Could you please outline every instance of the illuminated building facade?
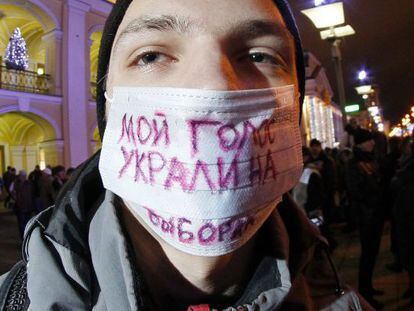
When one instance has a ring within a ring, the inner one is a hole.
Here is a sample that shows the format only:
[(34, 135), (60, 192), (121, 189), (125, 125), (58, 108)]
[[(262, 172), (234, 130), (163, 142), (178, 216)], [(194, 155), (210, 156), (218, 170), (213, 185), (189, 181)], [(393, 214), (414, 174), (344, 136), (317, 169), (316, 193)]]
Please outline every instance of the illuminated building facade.
[(24, 71), (6, 69), (2, 58), (0, 70), (0, 168), (3, 172), (6, 165), (31, 171), (38, 162), (41, 166), (63, 164), (67, 166), (77, 166), (95, 151), (98, 140), (94, 98), (97, 63), (99, 45), (105, 20), (111, 10), (112, 4), (102, 0), (5, 0), (0, 2), (0, 55), (4, 56), (9, 37), (18, 26), (26, 43), (29, 59), (29, 68)]
[(332, 148), (336, 146), (343, 133), (342, 114), (338, 105), (331, 101), (333, 93), (324, 69), (321, 64), (314, 55), (309, 52), (305, 54), (306, 66), (306, 84), (305, 99), (302, 111), (302, 120), (301, 125), (303, 145), (308, 145), (311, 139), (315, 138), (322, 142), (323, 147), (328, 147)]

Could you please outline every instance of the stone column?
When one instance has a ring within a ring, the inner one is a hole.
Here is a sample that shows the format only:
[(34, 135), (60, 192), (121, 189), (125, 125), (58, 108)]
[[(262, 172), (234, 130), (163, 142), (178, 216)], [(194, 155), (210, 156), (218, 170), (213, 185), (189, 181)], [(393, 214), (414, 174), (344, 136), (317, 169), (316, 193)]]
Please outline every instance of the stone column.
[(38, 157), (38, 147), (36, 146), (26, 146), (26, 168), (28, 173), (29, 173), (34, 169), (37, 164), (39, 164)]
[(11, 156), (11, 160), (12, 166), (16, 168), (16, 170), (17, 174), (19, 170), (24, 169), (24, 164), (23, 159), (24, 154), (23, 154), (25, 146), (10, 146), (9, 148)]
[(43, 150), (44, 155), (44, 159), (45, 165), (51, 165), (52, 167), (58, 165), (63, 165), (63, 150), (64, 144), (62, 140), (55, 140), (51, 141), (43, 142), (39, 143), (39, 149)]
[(77, 166), (88, 158), (88, 148), (87, 111), (89, 95), (89, 77), (87, 65), (89, 56), (88, 50), (88, 42), (86, 24), (86, 14), (91, 7), (87, 4), (77, 0), (67, 0), (66, 14), (65, 49), (65, 71), (64, 110), (63, 116), (64, 122), (64, 139), (68, 150), (65, 150), (65, 162), (66, 166)]
[(52, 78), (50, 88), (50, 92), (55, 95), (62, 95), (62, 44), (63, 32), (59, 30), (53, 30), (43, 35), (42, 39), (45, 43), (46, 48), (46, 52), (45, 73), (50, 74)]

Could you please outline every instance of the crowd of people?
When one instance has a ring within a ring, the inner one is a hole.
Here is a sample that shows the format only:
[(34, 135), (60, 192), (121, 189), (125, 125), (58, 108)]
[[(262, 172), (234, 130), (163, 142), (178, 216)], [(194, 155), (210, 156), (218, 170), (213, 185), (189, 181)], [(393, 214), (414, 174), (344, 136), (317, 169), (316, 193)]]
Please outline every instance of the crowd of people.
[(397, 272), (406, 270), (409, 276), (409, 287), (404, 296), (414, 305), (414, 246), (410, 238), (414, 236), (414, 209), (412, 203), (414, 199), (414, 141), (412, 137), (392, 137), (388, 140), (382, 133), (369, 131), (358, 126), (352, 119), (338, 149), (323, 148), (321, 141), (313, 139), (308, 147), (303, 147), (304, 170), (299, 183), (293, 190), (294, 199), (306, 212), (308, 216), (314, 223), (319, 225), (322, 233), (330, 243), (332, 251), (337, 245), (329, 229), (332, 223), (345, 222), (344, 233), (358, 231), (360, 240), (361, 252), (359, 263), (359, 292), (377, 309), (384, 307), (374, 297), (385, 293), (374, 288), (372, 282), (375, 263), (379, 251), (384, 225), (389, 221), (391, 229), (391, 250), (395, 258), (394, 262), (387, 265), (388, 269)]
[(41, 170), (38, 164), (35, 168), (28, 176), (26, 170), (21, 170), (17, 173), (14, 167), (9, 166), (0, 179), (0, 196), (6, 208), (13, 210), (17, 218), (19, 233), (21, 238), (23, 238), (24, 229), (29, 220), (35, 215), (39, 213), (48, 207), (53, 205), (60, 190), (64, 184), (69, 179), (75, 168), (69, 168), (66, 170), (64, 166), (59, 165), (52, 168), (49, 164), (45, 169)]

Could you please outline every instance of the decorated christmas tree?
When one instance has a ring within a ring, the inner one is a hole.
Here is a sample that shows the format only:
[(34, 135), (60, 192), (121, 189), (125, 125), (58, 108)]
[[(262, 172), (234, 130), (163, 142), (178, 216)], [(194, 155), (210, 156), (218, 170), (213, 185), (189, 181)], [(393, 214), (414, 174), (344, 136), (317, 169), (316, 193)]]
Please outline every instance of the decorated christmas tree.
[(26, 43), (23, 37), (19, 28), (16, 28), (13, 33), (8, 44), (6, 50), (5, 59), (6, 69), (27, 70), (28, 68), (28, 57), (27, 52)]

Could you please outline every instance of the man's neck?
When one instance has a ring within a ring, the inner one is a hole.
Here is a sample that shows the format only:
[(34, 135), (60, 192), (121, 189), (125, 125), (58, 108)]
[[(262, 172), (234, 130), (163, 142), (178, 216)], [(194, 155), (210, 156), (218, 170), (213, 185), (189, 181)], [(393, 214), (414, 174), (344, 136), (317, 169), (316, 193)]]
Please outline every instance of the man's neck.
[(161, 240), (154, 234), (150, 233), (150, 229), (127, 207), (123, 204), (121, 216), (126, 229), (131, 239), (132, 245), (136, 255), (136, 265), (142, 274), (154, 305), (155, 309), (164, 309), (167, 304), (170, 310), (184, 310), (190, 305), (207, 303), (212, 304), (228, 304), (235, 300), (251, 275), (254, 264), (254, 238), (234, 252), (220, 257), (210, 257), (194, 256), (180, 251)]

